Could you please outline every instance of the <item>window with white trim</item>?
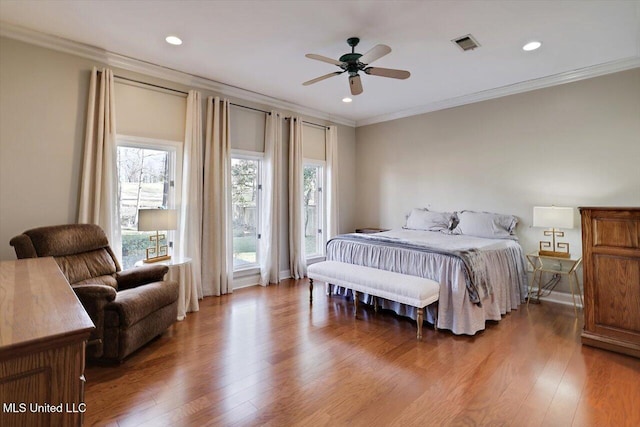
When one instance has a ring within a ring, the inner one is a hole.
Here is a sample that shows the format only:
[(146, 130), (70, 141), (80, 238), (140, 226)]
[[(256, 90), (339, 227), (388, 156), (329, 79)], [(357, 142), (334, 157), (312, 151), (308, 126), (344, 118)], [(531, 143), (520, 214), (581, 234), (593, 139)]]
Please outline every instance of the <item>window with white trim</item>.
[(305, 159), (303, 162), (303, 202), (304, 216), (303, 221), (305, 245), (305, 252), (307, 260), (325, 256), (326, 236), (325, 194), (324, 188), (325, 186), (325, 162), (316, 160)]
[[(118, 135), (117, 142), (118, 199), (120, 204), (120, 218), (122, 238), (122, 269), (131, 268), (136, 262), (146, 258), (146, 249), (150, 244), (149, 237), (153, 232), (138, 232), (138, 210), (158, 208), (175, 209), (179, 202), (179, 189), (178, 180), (180, 176), (182, 143), (178, 142)], [(167, 234), (167, 244), (173, 248), (174, 233), (170, 230)]]
[(231, 173), (233, 260), (234, 272), (259, 267), (260, 257), (259, 240), (261, 236), (261, 209), (262, 171), (263, 153), (236, 150), (232, 150), (231, 161)]

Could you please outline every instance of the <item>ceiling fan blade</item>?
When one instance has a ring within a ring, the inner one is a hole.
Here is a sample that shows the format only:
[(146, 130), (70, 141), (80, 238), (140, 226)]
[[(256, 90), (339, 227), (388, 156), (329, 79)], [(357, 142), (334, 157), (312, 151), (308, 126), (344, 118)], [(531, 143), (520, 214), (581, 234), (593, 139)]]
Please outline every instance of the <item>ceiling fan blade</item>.
[(335, 72), (324, 75), (308, 81), (304, 82), (303, 85), (306, 86), (313, 84), (328, 78), (338, 75), (342, 74), (344, 71), (340, 72)]
[(329, 63), (334, 65), (341, 66), (342, 62), (321, 55), (313, 54), (306, 54), (305, 56), (308, 58), (320, 61)]
[(410, 77), (410, 72), (404, 70), (392, 69), (376, 67), (370, 67), (363, 69), (366, 74), (378, 76), (387, 77), (398, 79), (406, 79)]
[(349, 77), (349, 81), (351, 93), (353, 95), (358, 95), (362, 93), (363, 89), (361, 81), (360, 76), (356, 74), (355, 76), (351, 76)]
[(382, 57), (390, 53), (391, 49), (389, 46), (378, 44), (371, 49), (363, 55), (358, 59), (361, 63), (365, 64), (369, 64)]

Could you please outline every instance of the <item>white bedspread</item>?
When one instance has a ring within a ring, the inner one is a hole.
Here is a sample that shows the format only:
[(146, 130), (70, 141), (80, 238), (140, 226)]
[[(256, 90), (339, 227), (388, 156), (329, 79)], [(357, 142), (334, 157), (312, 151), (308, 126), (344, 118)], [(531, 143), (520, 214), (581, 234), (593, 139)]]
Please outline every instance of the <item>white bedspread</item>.
[[(437, 324), (438, 328), (451, 330), (454, 334), (465, 334), (472, 335), (484, 329), (487, 320), (500, 320), (503, 315), (517, 308), (527, 290), (527, 280), (522, 249), (517, 241), (505, 239), (489, 239), (460, 235), (448, 235), (436, 232), (398, 229), (386, 232), (367, 235), (359, 235), (360, 242), (337, 238), (330, 241), (327, 246), (327, 259), (361, 265), (433, 279), (441, 284)], [(439, 253), (418, 251), (400, 247), (376, 245), (375, 239), (392, 239), (415, 245), (421, 245), (445, 251), (479, 250), (484, 263), (491, 288), (491, 294), (483, 297), (480, 304), (471, 303), (466, 284), (465, 266), (460, 258)], [(416, 318), (415, 308), (390, 301), (382, 301), (382, 307), (392, 310), (400, 315)], [(433, 313), (429, 309), (426, 320), (433, 322)], [(365, 302), (370, 303), (368, 296), (363, 296)], [(344, 289), (336, 289), (337, 293), (344, 293)]]

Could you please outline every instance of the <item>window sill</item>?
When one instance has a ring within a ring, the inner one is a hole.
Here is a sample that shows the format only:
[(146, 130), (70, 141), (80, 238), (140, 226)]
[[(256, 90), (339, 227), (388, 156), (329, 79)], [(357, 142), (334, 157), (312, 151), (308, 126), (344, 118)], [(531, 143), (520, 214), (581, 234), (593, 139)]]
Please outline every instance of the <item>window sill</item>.
[(241, 278), (258, 274), (260, 274), (260, 268), (258, 267), (249, 267), (241, 269), (237, 270), (234, 270), (233, 275), (234, 279), (237, 278)]
[(306, 262), (307, 266), (320, 262), (321, 262), (326, 260), (326, 256), (322, 255), (317, 256), (311, 257), (306, 259)]

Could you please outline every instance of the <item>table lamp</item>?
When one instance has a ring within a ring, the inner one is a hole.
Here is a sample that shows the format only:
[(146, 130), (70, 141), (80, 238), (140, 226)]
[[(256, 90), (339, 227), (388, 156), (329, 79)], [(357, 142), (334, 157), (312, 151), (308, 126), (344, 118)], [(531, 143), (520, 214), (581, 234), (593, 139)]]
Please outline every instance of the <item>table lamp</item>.
[(574, 209), (570, 207), (558, 207), (553, 206), (549, 207), (534, 207), (533, 214), (533, 226), (538, 227), (551, 228), (551, 230), (544, 230), (544, 236), (552, 236), (552, 242), (546, 241), (540, 241), (539, 248), (539, 255), (566, 258), (570, 258), (569, 247), (569, 243), (558, 242), (556, 245), (555, 236), (564, 237), (564, 232), (555, 229), (559, 228), (574, 229)]
[[(150, 263), (172, 259), (168, 252), (168, 247), (166, 243), (166, 234), (160, 234), (159, 231), (175, 230), (177, 227), (177, 211), (174, 209), (138, 209), (138, 231), (155, 231), (157, 234), (149, 236), (152, 246), (146, 249), (146, 258), (143, 263)], [(165, 239), (165, 245), (160, 245), (160, 239)]]

